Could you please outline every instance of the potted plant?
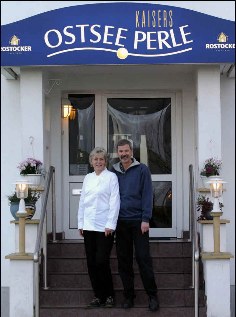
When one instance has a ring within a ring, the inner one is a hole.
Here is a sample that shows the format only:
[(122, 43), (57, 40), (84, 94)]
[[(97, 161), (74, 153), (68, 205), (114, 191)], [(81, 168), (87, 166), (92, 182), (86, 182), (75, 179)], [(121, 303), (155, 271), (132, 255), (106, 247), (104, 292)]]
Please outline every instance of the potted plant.
[(201, 171), (200, 175), (203, 176), (209, 177), (212, 176), (218, 176), (220, 175), (220, 171), (222, 166), (222, 160), (221, 160), (214, 158), (210, 158), (206, 160), (205, 160), (203, 169)]
[(19, 163), (20, 164), (16, 167), (19, 169), (21, 177), (22, 176), (27, 177), (31, 187), (39, 186), (41, 182), (41, 178), (43, 171), (43, 164), (40, 160), (32, 158), (27, 158), (27, 159)]
[(200, 217), (199, 215), (198, 220), (212, 220), (213, 218), (210, 214), (213, 208), (213, 202), (212, 202), (208, 199), (210, 198), (203, 195), (199, 195), (197, 199), (197, 211), (200, 212)]
[[(212, 220), (213, 218), (210, 214), (210, 213), (213, 209), (213, 203), (214, 202), (210, 201), (209, 197), (207, 197), (203, 195), (199, 195), (197, 199), (197, 211), (200, 212), (200, 217), (199, 215), (198, 220)], [(219, 207), (221, 211), (223, 206), (223, 205), (220, 201), (219, 203)]]
[(208, 178), (212, 176), (215, 177), (220, 175), (220, 171), (222, 166), (222, 161), (218, 159), (212, 157), (206, 160), (205, 159), (204, 165), (200, 173), (200, 174), (203, 184), (204, 187), (209, 188), (209, 184), (207, 183), (209, 179)]
[[(36, 203), (40, 197), (41, 196), (41, 192), (29, 188), (28, 190), (28, 194), (27, 198), (23, 199), (25, 200), (25, 208), (28, 215), (27, 215), (26, 219), (31, 219), (35, 213), (36, 209)], [(12, 195), (6, 196), (8, 197), (8, 201), (10, 206), (10, 210), (12, 215), (15, 219), (16, 220), (18, 220), (18, 218), (16, 215), (16, 214), (19, 209), (19, 204), (20, 200), (17, 196), (15, 191)]]

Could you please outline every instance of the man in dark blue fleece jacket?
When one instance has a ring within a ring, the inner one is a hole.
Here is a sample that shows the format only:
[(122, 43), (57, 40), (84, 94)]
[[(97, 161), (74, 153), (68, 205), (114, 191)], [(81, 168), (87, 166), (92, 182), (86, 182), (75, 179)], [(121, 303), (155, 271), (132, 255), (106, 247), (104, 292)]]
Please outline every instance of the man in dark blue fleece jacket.
[(125, 299), (123, 305), (124, 309), (133, 307), (135, 295), (134, 288), (133, 255), (133, 245), (135, 248), (135, 256), (139, 267), (140, 273), (145, 290), (149, 298), (149, 308), (152, 312), (158, 310), (159, 306), (157, 295), (157, 288), (152, 266), (152, 261), (149, 250), (149, 221), (152, 215), (153, 195), (152, 181), (150, 171), (146, 165), (138, 162), (133, 156), (132, 144), (129, 140), (123, 139), (117, 142), (117, 151), (120, 161), (113, 165), (112, 171), (116, 173), (119, 182), (120, 196), (121, 201), (119, 214), (116, 231), (116, 244), (119, 273), (124, 287), (124, 295)]

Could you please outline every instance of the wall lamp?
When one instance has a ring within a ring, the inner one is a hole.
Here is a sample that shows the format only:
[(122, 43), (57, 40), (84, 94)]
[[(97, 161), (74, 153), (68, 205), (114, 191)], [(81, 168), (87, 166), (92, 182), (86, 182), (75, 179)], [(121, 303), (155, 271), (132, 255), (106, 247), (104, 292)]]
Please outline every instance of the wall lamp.
[(70, 120), (74, 120), (76, 116), (76, 108), (75, 110), (71, 104), (70, 100), (66, 98), (63, 98), (62, 101), (62, 117), (65, 118), (69, 118)]
[(72, 109), (72, 106), (70, 100), (66, 98), (63, 98), (62, 101), (62, 117), (65, 118), (69, 117)]
[(210, 187), (211, 195), (214, 200), (213, 208), (212, 212), (219, 212), (219, 197), (221, 197), (223, 192), (223, 184), (227, 183), (221, 179), (222, 178), (215, 176), (217, 177), (211, 177), (211, 179), (206, 183), (210, 184)]
[(29, 183), (28, 181), (20, 180), (21, 181), (16, 181), (16, 183), (13, 183), (17, 186), (16, 187), (15, 189), (17, 198), (21, 199), (20, 200), (19, 207), (19, 211), (18, 209), (17, 213), (22, 213), (22, 214), (26, 213), (25, 207), (25, 203), (24, 199), (28, 197), (28, 189)]
[(28, 181), (22, 180), (20, 180), (15, 182), (16, 187), (15, 189), (17, 198), (21, 199), (20, 200), (19, 205), (19, 209), (16, 214), (19, 219), (19, 255), (23, 255), (24, 256), (26, 255), (25, 250), (25, 222), (27, 214), (26, 210), (25, 209), (25, 203), (24, 199), (27, 198), (28, 194), (28, 187), (30, 183)]

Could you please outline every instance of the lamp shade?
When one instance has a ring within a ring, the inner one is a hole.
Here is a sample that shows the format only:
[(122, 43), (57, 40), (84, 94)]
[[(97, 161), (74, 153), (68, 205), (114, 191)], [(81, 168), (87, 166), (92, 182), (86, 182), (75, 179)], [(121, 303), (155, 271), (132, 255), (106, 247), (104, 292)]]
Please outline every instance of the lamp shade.
[(69, 117), (71, 113), (72, 107), (70, 100), (66, 98), (63, 98), (62, 101), (62, 117), (65, 118)]
[(16, 192), (17, 198), (23, 199), (27, 197), (28, 195), (28, 190), (29, 182), (24, 180), (18, 180), (20, 181), (16, 181), (15, 186), (16, 184)]
[(217, 177), (211, 177), (211, 179), (206, 183), (210, 184), (211, 197), (212, 196), (214, 198), (218, 198), (222, 196), (223, 188), (223, 184), (226, 183), (226, 182), (221, 179), (222, 178), (215, 176)]

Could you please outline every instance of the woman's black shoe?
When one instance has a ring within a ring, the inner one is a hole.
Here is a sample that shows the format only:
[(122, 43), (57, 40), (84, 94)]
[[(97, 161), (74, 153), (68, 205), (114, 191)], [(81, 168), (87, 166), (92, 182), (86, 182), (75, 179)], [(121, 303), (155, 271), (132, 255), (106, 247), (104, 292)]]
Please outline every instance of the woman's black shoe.
[(159, 304), (158, 300), (156, 296), (149, 296), (149, 310), (152, 311), (157, 311), (159, 308)]

